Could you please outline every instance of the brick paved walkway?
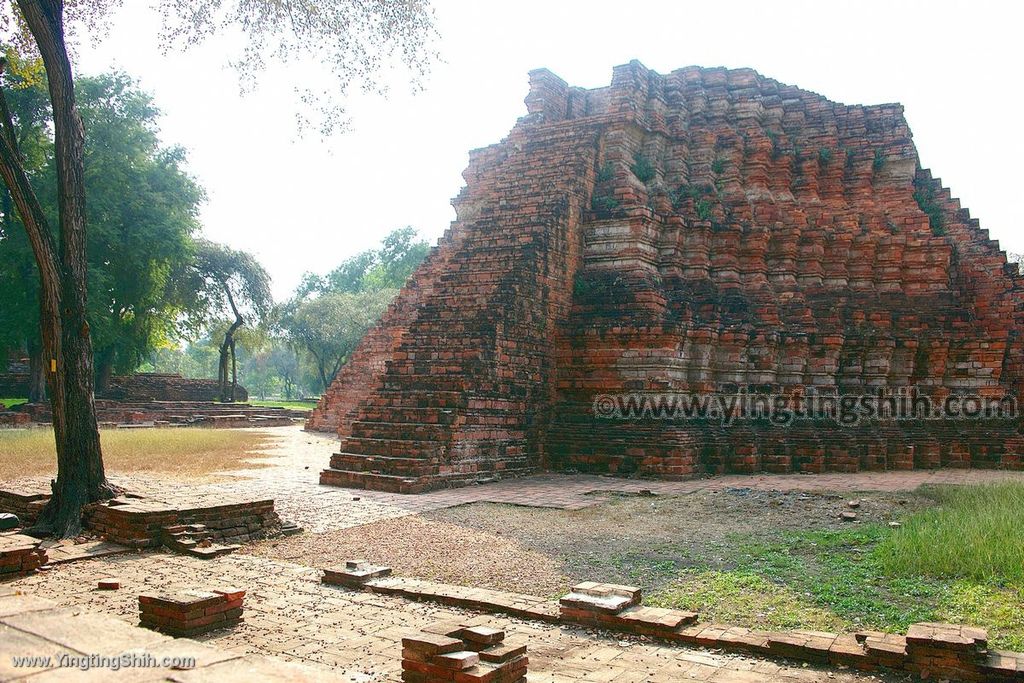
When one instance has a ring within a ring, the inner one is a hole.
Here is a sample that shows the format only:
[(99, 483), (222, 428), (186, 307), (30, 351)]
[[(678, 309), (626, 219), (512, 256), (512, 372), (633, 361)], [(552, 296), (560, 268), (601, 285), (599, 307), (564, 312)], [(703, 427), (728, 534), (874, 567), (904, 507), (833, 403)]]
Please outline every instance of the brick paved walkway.
[[(825, 671), (802, 665), (650, 643), (635, 639), (619, 639), (583, 630), (493, 616), (473, 616), (464, 611), (322, 585), (317, 570), (250, 556), (231, 556), (211, 561), (159, 553), (146, 553), (83, 561), (58, 567), (45, 574), (19, 580), (15, 587), (64, 605), (115, 616), (129, 623), (137, 623), (137, 595), (143, 591), (190, 582), (198, 588), (205, 581), (246, 587), (245, 622), (234, 629), (206, 635), (200, 639), (230, 652), (269, 655), (293, 662), (332, 668), (341, 675), (335, 679), (355, 683), (400, 680), (400, 637), (433, 622), (468, 617), (476, 624), (494, 624), (528, 640), (531, 683), (569, 683), (575, 681), (674, 681), (697, 680), (746, 683), (804, 681), (895, 681), (901, 678), (839, 671)], [(93, 590), (96, 580), (116, 575), (125, 587), (115, 592)], [(6, 656), (9, 646), (2, 643), (0, 649)]]

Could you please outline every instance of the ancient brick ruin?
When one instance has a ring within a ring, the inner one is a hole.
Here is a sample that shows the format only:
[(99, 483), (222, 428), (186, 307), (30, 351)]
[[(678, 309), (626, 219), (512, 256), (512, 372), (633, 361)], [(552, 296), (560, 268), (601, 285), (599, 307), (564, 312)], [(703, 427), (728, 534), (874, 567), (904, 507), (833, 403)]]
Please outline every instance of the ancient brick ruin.
[(1024, 374), (1022, 277), (978, 223), (920, 163), (900, 105), (847, 106), (745, 70), (688, 67), (662, 76), (635, 62), (614, 69), (611, 86), (590, 90), (571, 87), (546, 69), (531, 72), (526, 114), (501, 143), (471, 152), (465, 188), (454, 201), (457, 219), (375, 328), (368, 333), (308, 421), (309, 428), (339, 433), (342, 446), (320, 478), (323, 483), (410, 492), (543, 468), (680, 478), (722, 472), (815, 472), (948, 466), (1022, 468), (1019, 420), (863, 421), (854, 428), (814, 419), (783, 426), (756, 420), (726, 426), (715, 420), (606, 420), (594, 415), (595, 395), (642, 391), (793, 395), (808, 391), (848, 395), (913, 386), (938, 400), (960, 391), (984, 397), (1020, 396)]

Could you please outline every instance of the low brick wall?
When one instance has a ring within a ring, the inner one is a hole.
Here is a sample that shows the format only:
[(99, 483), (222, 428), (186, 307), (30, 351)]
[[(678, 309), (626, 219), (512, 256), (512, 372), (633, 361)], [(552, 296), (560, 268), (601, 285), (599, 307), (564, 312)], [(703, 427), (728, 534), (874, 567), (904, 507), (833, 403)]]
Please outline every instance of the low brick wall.
[(912, 625), (905, 635), (864, 630), (845, 634), (805, 630), (775, 632), (718, 624), (700, 624), (695, 612), (642, 606), (641, 590), (637, 587), (591, 582), (578, 584), (556, 604), (538, 597), (389, 576), (391, 570), (358, 560), (340, 568), (325, 571), (325, 582), (420, 601), (430, 601), (484, 612), (506, 614), (524, 619), (604, 629), (686, 645), (772, 657), (781, 657), (828, 666), (843, 666), (866, 670), (885, 668), (909, 672), (924, 679), (955, 681), (1024, 682), (1024, 653), (989, 649), (985, 629), (954, 624), (922, 623)]

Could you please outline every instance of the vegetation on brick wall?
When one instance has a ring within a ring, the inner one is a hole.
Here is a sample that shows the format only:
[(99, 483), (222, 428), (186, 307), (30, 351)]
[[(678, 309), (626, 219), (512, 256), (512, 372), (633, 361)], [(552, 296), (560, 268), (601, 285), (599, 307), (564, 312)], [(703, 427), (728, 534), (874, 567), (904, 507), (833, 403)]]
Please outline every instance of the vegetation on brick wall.
[(631, 170), (638, 180), (645, 184), (651, 181), (655, 176), (655, 168), (648, 158), (642, 154), (639, 154), (634, 157), (634, 162), (631, 166)]
[(926, 182), (915, 179), (914, 185), (915, 189), (913, 196), (922, 212), (928, 216), (930, 228), (934, 236), (941, 236), (945, 234), (945, 219), (942, 207), (937, 200), (935, 189), (932, 185)]

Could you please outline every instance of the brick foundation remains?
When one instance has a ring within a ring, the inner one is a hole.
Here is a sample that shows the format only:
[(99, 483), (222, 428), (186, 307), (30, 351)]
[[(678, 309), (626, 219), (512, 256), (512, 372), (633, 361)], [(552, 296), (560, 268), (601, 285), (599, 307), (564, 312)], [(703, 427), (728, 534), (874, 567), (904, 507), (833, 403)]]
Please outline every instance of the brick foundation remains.
[[(174, 373), (136, 373), (129, 375), (116, 375), (111, 377), (106, 392), (99, 393), (97, 397), (126, 402), (177, 401), (216, 401), (220, 399), (219, 381), (211, 379), (200, 379), (186, 378)], [(15, 371), (0, 373), (0, 395), (14, 397), (24, 397), (28, 395), (29, 385), (29, 376), (26, 368), (10, 368)], [(238, 386), (235, 393), (236, 401), (245, 403), (248, 399), (248, 392), (243, 386)]]
[(726, 472), (809, 472), (940, 467), (1023, 468), (1020, 420), (875, 420), (848, 429), (830, 421), (798, 421), (788, 428), (757, 420), (726, 427), (716, 420), (607, 420), (594, 415), (596, 396), (632, 392), (856, 395), (912, 387), (940, 402), (952, 395), (1019, 399), (1024, 378), (1024, 279), (984, 229), (920, 163), (901, 105), (847, 106), (742, 69), (688, 67), (662, 76), (635, 62), (614, 69), (611, 86), (589, 90), (572, 87), (547, 70), (531, 71), (526, 114), (501, 143), (471, 152), (464, 191), (453, 201), (458, 217), (327, 391), (306, 426), (340, 434), (342, 446), (321, 476), (322, 483), (411, 492), (544, 468), (674, 478)]
[(85, 527), (113, 542), (135, 548), (154, 548), (163, 546), (200, 557), (211, 558), (237, 548), (239, 544), (275, 535), (281, 531), (281, 521), (274, 508), (274, 500), (244, 500), (162, 501), (134, 498), (119, 498), (87, 506), (84, 511)]
[[(287, 426), (294, 424), (296, 420), (306, 417), (307, 412), (278, 407), (258, 407), (243, 403), (228, 404), (205, 401), (164, 401), (124, 402), (105, 399), (96, 399), (97, 418), (101, 427), (109, 428), (122, 427), (185, 427), (226, 428)], [(47, 404), (23, 404), (16, 407), (15, 415), (21, 416), (18, 424), (9, 426), (23, 426), (30, 422), (46, 424), (52, 421), (51, 405)], [(4, 426), (4, 413), (0, 413), (0, 426)]]
[(175, 637), (192, 637), (239, 624), (243, 619), (243, 604), (245, 591), (237, 588), (226, 588), (209, 591), (187, 589), (171, 592), (148, 593), (139, 595), (140, 625)]

